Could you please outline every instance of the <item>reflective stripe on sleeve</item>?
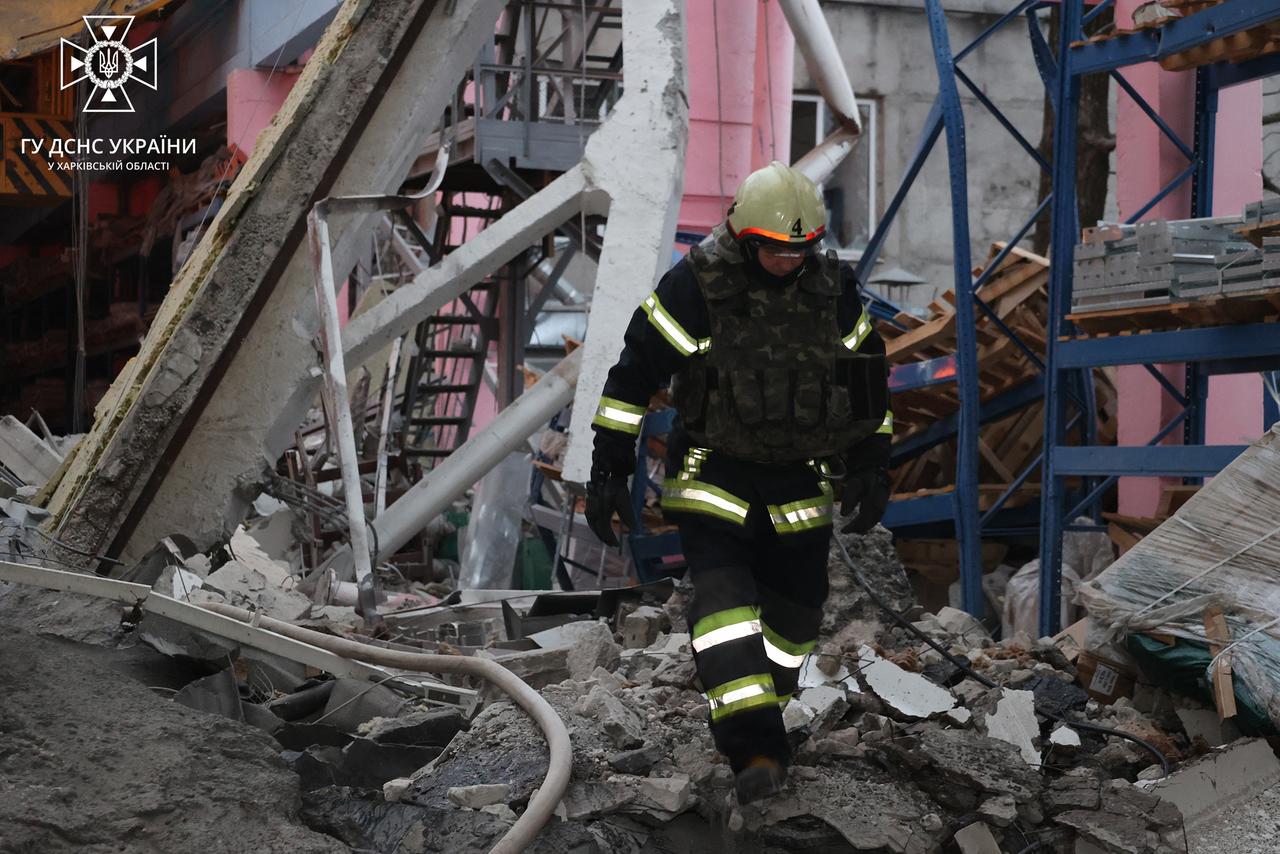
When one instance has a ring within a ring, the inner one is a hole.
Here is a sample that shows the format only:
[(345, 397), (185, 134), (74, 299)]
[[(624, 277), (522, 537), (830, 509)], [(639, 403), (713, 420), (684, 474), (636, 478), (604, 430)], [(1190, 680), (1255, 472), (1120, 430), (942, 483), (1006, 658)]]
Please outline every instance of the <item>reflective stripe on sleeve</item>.
[(645, 407), (632, 404), (606, 397), (602, 397), (592, 422), (593, 424), (637, 436), (641, 430), (641, 425), (646, 411)]
[(760, 621), (754, 620), (734, 623), (714, 629), (699, 637), (692, 640), (692, 647), (695, 652), (701, 652), (712, 647), (728, 642), (761, 633)]
[(784, 638), (766, 625), (762, 624), (761, 628), (764, 636), (764, 643), (767, 656), (774, 663), (785, 668), (796, 669), (801, 666), (806, 656), (816, 644), (816, 640), (803, 643), (794, 643)]
[(715, 721), (723, 718), (755, 707), (777, 705), (778, 699), (774, 692), (772, 677), (768, 674), (759, 674), (731, 681), (708, 691), (706, 696), (711, 710), (711, 719)]
[(843, 337), (842, 342), (850, 351), (856, 351), (873, 329), (869, 315), (864, 305), (861, 314), (853, 330), (847, 335)]
[(825, 494), (816, 498), (793, 502), (781, 505), (768, 505), (767, 509), (776, 531), (780, 533), (794, 533), (832, 524), (833, 510), (832, 496)]
[(883, 434), (892, 435), (893, 429), (893, 414), (891, 410), (887, 410), (883, 420), (876, 432), (878, 434)]
[(687, 356), (704, 353), (710, 349), (711, 339), (696, 339), (687, 332), (663, 306), (654, 291), (643, 303), (643, 307), (651, 323), (676, 350)]
[(661, 503), (664, 510), (693, 512), (706, 514), (739, 524), (744, 524), (749, 510), (749, 504), (724, 490), (702, 481), (670, 478), (664, 481)]

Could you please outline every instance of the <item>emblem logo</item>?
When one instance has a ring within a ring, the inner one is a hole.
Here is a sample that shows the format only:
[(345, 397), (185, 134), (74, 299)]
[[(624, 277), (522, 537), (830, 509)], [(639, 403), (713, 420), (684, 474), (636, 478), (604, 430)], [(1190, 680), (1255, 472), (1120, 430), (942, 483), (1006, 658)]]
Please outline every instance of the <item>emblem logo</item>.
[(87, 79), (94, 86), (84, 105), (82, 112), (133, 112), (134, 108), (128, 93), (128, 84), (134, 81), (152, 90), (156, 90), (157, 43), (155, 37), (132, 50), (123, 43), (134, 20), (134, 16), (114, 16), (88, 15), (82, 18), (94, 42), (86, 48), (64, 38), (60, 40), (60, 58), (61, 90)]

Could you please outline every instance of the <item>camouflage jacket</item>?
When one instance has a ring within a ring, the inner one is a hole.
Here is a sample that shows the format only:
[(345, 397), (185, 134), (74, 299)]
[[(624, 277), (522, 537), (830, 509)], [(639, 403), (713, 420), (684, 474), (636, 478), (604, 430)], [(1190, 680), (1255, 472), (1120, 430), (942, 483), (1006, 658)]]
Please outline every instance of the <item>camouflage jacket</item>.
[[(884, 345), (859, 298), (852, 271), (829, 256), (819, 256), (797, 282), (782, 289), (749, 281), (735, 248), (720, 229), (671, 269), (634, 314), (626, 332), (623, 352), (609, 374), (593, 425), (605, 442), (637, 435), (650, 396), (674, 377), (673, 398), (679, 413), (678, 427), (697, 445), (740, 459), (782, 463), (845, 452), (865, 438), (891, 432)], [(888, 443), (861, 443), (879, 449)]]

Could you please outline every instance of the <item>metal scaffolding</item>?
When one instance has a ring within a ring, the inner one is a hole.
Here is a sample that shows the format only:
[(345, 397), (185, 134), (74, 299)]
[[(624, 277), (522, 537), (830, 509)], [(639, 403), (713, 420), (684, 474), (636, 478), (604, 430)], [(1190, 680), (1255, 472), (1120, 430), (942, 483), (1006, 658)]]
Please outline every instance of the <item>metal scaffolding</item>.
[[(1242, 450), (1242, 446), (1205, 446), (1203, 425), (1209, 375), (1253, 371), (1280, 364), (1280, 337), (1266, 324), (1189, 329), (1115, 338), (1079, 338), (1067, 318), (1071, 299), (1074, 248), (1080, 237), (1075, 181), (1080, 77), (1107, 72), (1188, 158), (1188, 167), (1130, 218), (1135, 222), (1185, 181), (1193, 180), (1191, 216), (1207, 216), (1211, 197), (1214, 124), (1220, 89), (1280, 72), (1280, 56), (1272, 55), (1240, 64), (1220, 63), (1197, 70), (1195, 141), (1186, 145), (1126, 81), (1118, 68), (1175, 54), (1280, 18), (1280, 7), (1271, 0), (1233, 0), (1166, 25), (1096, 42), (1084, 42), (1083, 26), (1113, 3), (1105, 0), (1085, 14), (1083, 0), (1019, 2), (960, 51), (952, 50), (941, 0), (925, 0), (940, 89), (900, 185), (857, 267), (862, 282), (877, 260), (894, 219), (939, 138), (946, 133), (952, 207), (957, 328), (957, 353), (893, 368), (890, 389), (898, 391), (955, 383), (960, 411), (894, 447), (894, 465), (954, 436), (958, 449), (955, 493), (894, 501), (884, 523), (896, 527), (952, 521), (959, 544), (963, 607), (972, 614), (983, 614), (981, 537), (1036, 532), (1033, 520), (1001, 510), (1009, 497), (1039, 469), (1044, 486), (1039, 511), (1041, 585), (1040, 632), (1054, 634), (1059, 628), (1062, 534), (1080, 513), (1097, 514), (1102, 496), (1121, 475), (1202, 477), (1216, 473)], [(964, 119), (959, 93), (962, 86), (1052, 179), (1051, 190), (981, 275), (972, 275)], [(998, 31), (1024, 15), (1028, 20), (1032, 51), (1055, 113), (1053, 161), (1045, 159), (962, 69), (962, 61)], [(1176, 398), (1184, 410), (1142, 447), (1098, 446), (1091, 371), (1101, 365), (1187, 363), (1186, 384)], [(983, 297), (983, 284), (1047, 209), (1051, 215), (1050, 313), (1045, 357), (1042, 361), (994, 313)], [(989, 509), (979, 509), (979, 426), (1043, 399), (1045, 403), (1045, 446)], [(1039, 374), (1018, 388), (986, 401), (981, 400), (973, 329), (979, 311), (1028, 355)], [(1042, 34), (1037, 15), (1055, 6), (1062, 14), (1059, 44), (1050, 47)], [(1184, 445), (1162, 447), (1159, 442), (1181, 425)], [(1078, 479), (1084, 490), (1069, 497), (1065, 479)], [(1066, 444), (1074, 430), (1080, 443)]]
[[(1176, 476), (1194, 480), (1217, 473), (1243, 450), (1245, 446), (1204, 444), (1208, 376), (1273, 369), (1280, 364), (1280, 337), (1271, 323), (1197, 328), (1104, 338), (1079, 337), (1067, 317), (1072, 298), (1074, 250), (1080, 236), (1075, 193), (1077, 120), (1081, 77), (1090, 74), (1108, 73), (1188, 159), (1187, 167), (1128, 219), (1134, 223), (1186, 181), (1192, 181), (1190, 217), (1209, 217), (1212, 197), (1215, 128), (1219, 92), (1226, 87), (1280, 73), (1280, 54), (1236, 64), (1222, 61), (1196, 70), (1195, 138), (1189, 146), (1125, 80), (1119, 69), (1171, 56), (1280, 18), (1280, 6), (1272, 0), (1232, 0), (1160, 26), (1096, 42), (1083, 42), (1083, 26), (1113, 1), (1107, 0), (1085, 13), (1082, 0), (1065, 0), (1052, 90), (1055, 106), (1049, 335), (1045, 372), (1044, 493), (1041, 506), (1041, 588), (1039, 626), (1041, 634), (1054, 634), (1060, 627), (1062, 536), (1076, 516), (1094, 506), (1120, 476)], [(1064, 446), (1073, 402), (1067, 398), (1072, 376), (1108, 365), (1144, 365), (1154, 373), (1156, 363), (1182, 363), (1187, 366), (1183, 389), (1164, 384), (1182, 409), (1143, 446)], [(1065, 478), (1086, 477), (1084, 495), (1068, 497)], [(1183, 430), (1182, 445), (1158, 444), (1180, 426)]]

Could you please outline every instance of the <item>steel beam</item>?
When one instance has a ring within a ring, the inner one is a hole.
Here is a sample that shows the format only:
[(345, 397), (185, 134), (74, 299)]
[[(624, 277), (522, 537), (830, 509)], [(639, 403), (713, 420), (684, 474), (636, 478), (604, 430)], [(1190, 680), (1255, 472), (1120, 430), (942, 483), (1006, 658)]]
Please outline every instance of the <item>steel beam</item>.
[(1201, 477), (1216, 475), (1249, 446), (1245, 445), (1155, 445), (1151, 446), (1060, 446), (1054, 449), (1056, 458), (1055, 471), (1058, 476), (1085, 475), (1108, 476), (1168, 476)]
[(967, 160), (964, 117), (957, 87), (946, 15), (939, 0), (926, 0), (926, 12), (939, 82), (939, 98), (946, 135), (951, 190), (952, 234), (956, 301), (956, 352), (960, 409), (958, 415), (956, 485), (954, 496), (956, 531), (960, 552), (962, 599), (965, 610), (977, 617), (985, 615), (986, 603), (982, 586), (981, 535), (978, 515), (979, 421), (976, 328), (968, 215)]
[(1280, 6), (1272, 0), (1232, 0), (1182, 18), (1170, 20), (1160, 27), (1141, 30), (1097, 42), (1086, 43), (1072, 49), (1069, 62), (1071, 73), (1076, 75), (1099, 72), (1148, 61), (1153, 61), (1203, 45), (1213, 40), (1280, 19)]
[(1131, 364), (1178, 363), (1201, 361), (1260, 358), (1275, 355), (1278, 348), (1277, 339), (1280, 333), (1274, 323), (1259, 323), (1243, 325), (1207, 327), (1166, 332), (1151, 332), (1138, 336), (1112, 336), (1104, 338), (1070, 339), (1056, 343), (1057, 366), (1063, 369)]
[(1064, 485), (1057, 471), (1057, 452), (1064, 443), (1068, 396), (1059, 356), (1059, 337), (1065, 330), (1065, 319), (1070, 307), (1074, 246), (1079, 234), (1076, 189), (1077, 153), (1076, 146), (1079, 106), (1080, 79), (1070, 71), (1072, 44), (1081, 37), (1082, 0), (1063, 0), (1060, 7), (1057, 89), (1055, 101), (1051, 226), (1052, 243), (1046, 335), (1043, 475), (1040, 526), (1040, 572), (1039, 627), (1041, 635), (1056, 635), (1060, 621), (1062, 528), (1065, 500)]

